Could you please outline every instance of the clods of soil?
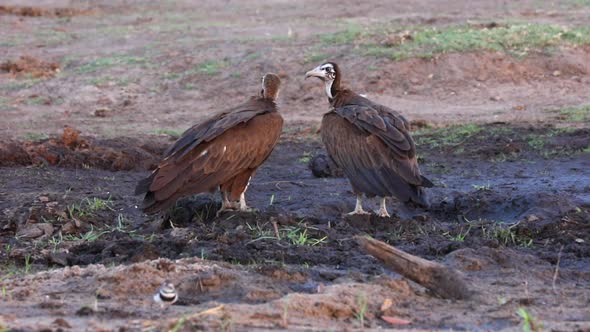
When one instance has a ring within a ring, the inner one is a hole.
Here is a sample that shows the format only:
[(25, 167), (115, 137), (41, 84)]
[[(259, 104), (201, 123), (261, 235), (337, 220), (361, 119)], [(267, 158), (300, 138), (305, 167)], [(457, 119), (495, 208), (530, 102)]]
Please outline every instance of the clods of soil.
[[(247, 328), (365, 327), (386, 328), (402, 322), (414, 328), (493, 330), (518, 326), (521, 307), (546, 326), (559, 330), (574, 330), (588, 327), (582, 319), (590, 285), (590, 244), (590, 198), (588, 185), (590, 158), (583, 151), (590, 143), (585, 130), (556, 132), (553, 128), (531, 130), (499, 124), (480, 131), (454, 128), (418, 132), (423, 172), (438, 185), (429, 191), (432, 208), (418, 211), (391, 200), (392, 218), (342, 216), (353, 208), (354, 196), (345, 177), (315, 177), (308, 166), (309, 159), (325, 153), (318, 139), (282, 141), (253, 180), (246, 198), (260, 212), (216, 214), (220, 198), (204, 194), (182, 200), (164, 217), (148, 217), (138, 210), (141, 198), (133, 196), (134, 183), (147, 174), (147, 167), (114, 172), (98, 165), (80, 168), (67, 163), (38, 167), (5, 167), (2, 175), (0, 244), (6, 249), (1, 254), (8, 277), (0, 283), (7, 291), (4, 321), (11, 326), (53, 326), (57, 313), (74, 329), (96, 319), (100, 328), (110, 329), (136, 322), (140, 325), (166, 329), (180, 324), (185, 329), (213, 329), (232, 324)], [(415, 255), (440, 261), (462, 271), (477, 294), (471, 301), (448, 302), (391, 272), (358, 248), (353, 236), (367, 234)], [(165, 279), (174, 283), (180, 297), (176, 303), (164, 311), (151, 298)], [(79, 149), (81, 138), (74, 129), (67, 129), (63, 137), (52, 139), (74, 155), (84, 155), (86, 149)], [(578, 145), (555, 151), (558, 142), (566, 137)], [(441, 306), (464, 314), (450, 316), (432, 308)], [(500, 153), (514, 153), (513, 159), (499, 160), (488, 157)], [(503, 138), (520, 146), (516, 151), (502, 140), (494, 139), (500, 130)], [(558, 302), (564, 309), (558, 314), (553, 311)], [(522, 136), (533, 140), (534, 144), (519, 141)], [(22, 277), (47, 268), (55, 270)], [(538, 136), (545, 138), (545, 144), (537, 144)], [(368, 202), (367, 208), (376, 208), (376, 202)]]
[(18, 60), (8, 60), (0, 64), (0, 72), (6, 72), (19, 77), (26, 75), (35, 78), (45, 78), (53, 76), (60, 72), (60, 63), (44, 61), (28, 55), (21, 55)]

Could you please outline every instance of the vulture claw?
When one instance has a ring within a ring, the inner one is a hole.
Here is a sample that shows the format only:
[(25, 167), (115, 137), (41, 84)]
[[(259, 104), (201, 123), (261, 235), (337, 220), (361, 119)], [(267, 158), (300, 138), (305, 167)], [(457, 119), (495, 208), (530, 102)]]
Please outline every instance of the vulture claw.
[(381, 210), (377, 211), (377, 215), (382, 218), (389, 218), (391, 217), (389, 213), (388, 214), (387, 210), (383, 210), (379, 209)]
[(385, 197), (381, 199), (381, 202), (379, 210), (377, 211), (377, 215), (382, 218), (389, 218), (390, 216), (390, 215), (387, 210), (386, 203), (386, 199)]
[(355, 210), (349, 213), (346, 214), (349, 215), (370, 215), (371, 213), (361, 209), (362, 210), (356, 210), (355, 208)]

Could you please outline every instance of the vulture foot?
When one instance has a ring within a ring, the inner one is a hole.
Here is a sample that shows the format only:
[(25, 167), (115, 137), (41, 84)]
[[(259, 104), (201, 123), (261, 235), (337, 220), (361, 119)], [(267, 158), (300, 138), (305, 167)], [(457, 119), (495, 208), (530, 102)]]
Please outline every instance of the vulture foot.
[(387, 210), (386, 203), (386, 198), (382, 198), (381, 201), (379, 210), (377, 211), (377, 215), (382, 218), (389, 218), (390, 216), (390, 215)]
[(257, 212), (258, 210), (259, 209), (251, 208), (248, 206), (247, 206), (244, 193), (243, 192), (240, 196), (239, 205), (239, 211), (244, 212)]
[(380, 209), (377, 211), (377, 215), (382, 218), (387, 218), (391, 217), (387, 210), (386, 209), (384, 210)]
[(224, 198), (223, 200), (222, 198), (222, 204), (221, 208), (217, 211), (216, 216), (217, 217), (219, 217), (223, 212), (230, 211), (234, 211), (238, 210), (239, 206), (234, 202), (230, 202), (230, 201)]
[(370, 215), (371, 213), (366, 211), (362, 209), (359, 210), (355, 209), (355, 210), (349, 213), (346, 214), (349, 215)]
[(362, 206), (362, 197), (361, 195), (357, 195), (356, 203), (354, 211), (351, 212), (346, 215), (370, 215), (371, 213), (364, 210)]
[(244, 212), (258, 212), (259, 210), (255, 208), (251, 208), (251, 207), (246, 206), (244, 207), (242, 209), (242, 206), (239, 210), (239, 211)]

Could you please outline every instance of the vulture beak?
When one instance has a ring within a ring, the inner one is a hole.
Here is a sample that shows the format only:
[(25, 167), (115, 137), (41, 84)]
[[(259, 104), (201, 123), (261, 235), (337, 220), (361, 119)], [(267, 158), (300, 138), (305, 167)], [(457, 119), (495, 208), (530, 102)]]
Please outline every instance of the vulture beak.
[(306, 79), (310, 77), (317, 77), (321, 79), (323, 79), (325, 78), (325, 74), (323, 70), (320, 69), (321, 66), (319, 66), (309, 71), (305, 74), (305, 77)]

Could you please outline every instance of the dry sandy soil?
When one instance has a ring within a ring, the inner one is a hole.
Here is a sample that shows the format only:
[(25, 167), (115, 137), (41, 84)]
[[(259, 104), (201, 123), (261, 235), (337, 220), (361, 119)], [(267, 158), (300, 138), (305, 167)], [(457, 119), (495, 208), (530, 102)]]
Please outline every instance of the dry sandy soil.
[[(435, 1), (225, 1), (40, 1), (4, 1), (0, 6), (0, 246), (0, 331), (53, 331), (334, 330), (590, 331), (590, 45), (562, 45), (518, 56), (501, 50), (446, 52), (397, 60), (362, 53), (366, 43), (346, 37), (352, 26), (370, 29), (394, 25), (400, 30), (457, 26), (493, 27), (511, 22), (559, 25), (571, 30), (590, 25), (590, 2), (581, 0), (555, 2)], [(133, 195), (134, 184), (151, 170), (175, 135), (202, 118), (238, 103), (257, 92), (262, 73), (276, 71), (284, 81), (279, 104), (287, 123), (280, 143), (253, 180), (246, 197), (259, 212), (216, 214), (220, 198), (203, 194), (180, 201), (166, 220), (140, 213), (141, 198)], [(437, 184), (430, 192), (431, 209), (417, 210), (391, 202), (392, 218), (343, 217), (355, 204), (348, 182), (333, 169), (327, 169), (317, 127), (327, 105), (320, 82), (303, 79), (303, 73), (329, 58), (344, 68), (345, 84), (397, 110), (413, 121), (423, 173)], [(352, 237), (367, 234), (420, 257), (441, 262), (462, 272), (474, 293), (472, 300), (443, 300), (421, 286), (389, 270), (359, 248)], [(179, 301), (162, 309), (151, 298), (165, 279), (178, 289)], [(326, 173), (316, 178), (311, 169)]]

